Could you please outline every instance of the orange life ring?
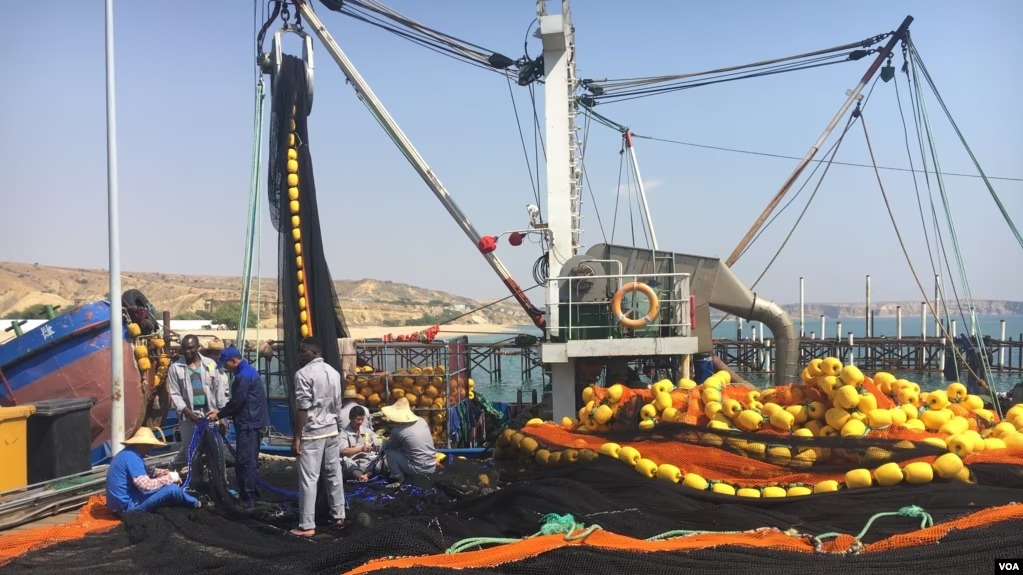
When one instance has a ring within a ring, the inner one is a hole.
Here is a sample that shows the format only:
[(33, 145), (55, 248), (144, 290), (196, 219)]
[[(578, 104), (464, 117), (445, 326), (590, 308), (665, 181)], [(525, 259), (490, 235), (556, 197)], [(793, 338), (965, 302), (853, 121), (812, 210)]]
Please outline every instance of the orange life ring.
[[(659, 299), (653, 290), (647, 284), (640, 282), (630, 282), (622, 287), (615, 293), (611, 303), (611, 308), (614, 318), (621, 326), (634, 329), (645, 327), (655, 321), (660, 314), (660, 304)], [(626, 317), (622, 310), (622, 304), (625, 294), (637, 291), (646, 295), (649, 301), (649, 311), (646, 316), (639, 319), (631, 319)]]

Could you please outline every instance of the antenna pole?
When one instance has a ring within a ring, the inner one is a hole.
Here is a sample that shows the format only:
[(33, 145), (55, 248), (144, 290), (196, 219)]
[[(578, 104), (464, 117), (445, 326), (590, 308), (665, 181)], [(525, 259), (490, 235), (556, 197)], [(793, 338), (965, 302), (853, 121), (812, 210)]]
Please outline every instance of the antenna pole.
[(105, 47), (106, 81), (107, 149), (109, 264), (109, 268), (111, 387), (111, 415), (110, 419), (111, 443), (111, 455), (116, 455), (121, 449), (125, 435), (123, 338), (119, 233), (119, 201), (116, 130), (115, 73), (113, 24), (113, 0), (105, 0)]
[(642, 178), (640, 174), (638, 162), (633, 144), (633, 136), (631, 130), (626, 130), (623, 134), (623, 136), (637, 181), (639, 190), (639, 195), (644, 215), (650, 235), (651, 246), (656, 252), (659, 248), (655, 233)]
[(885, 59), (889, 57), (896, 44), (905, 37), (909, 27), (913, 20), (913, 16), (907, 16), (898, 29), (894, 32), (885, 46), (879, 51), (877, 56), (856, 87), (849, 94), (847, 99), (821, 135), (809, 150), (779, 190), (747, 233), (742, 239), (725, 262), (727, 266), (732, 266), (738, 259), (771, 214), (814, 157), (849, 108), (860, 96), (865, 86), (873, 77)]

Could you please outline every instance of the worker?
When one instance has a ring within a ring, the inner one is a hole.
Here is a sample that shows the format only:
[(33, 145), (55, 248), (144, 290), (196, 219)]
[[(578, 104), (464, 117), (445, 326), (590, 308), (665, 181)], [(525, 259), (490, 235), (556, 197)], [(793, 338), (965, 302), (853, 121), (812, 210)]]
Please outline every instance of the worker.
[(227, 390), (222, 386), (215, 362), (199, 353), (199, 339), (190, 333), (181, 340), (181, 355), (169, 366), (167, 378), (169, 395), (173, 406), (178, 413), (179, 429), (181, 437), (181, 447), (172, 464), (177, 470), (185, 467), (184, 471), (189, 473), (198, 470), (196, 477), (201, 476), (201, 460), (198, 454), (203, 451), (209, 454), (220, 454), (219, 461), (214, 463), (221, 477), (226, 480), (226, 466), (216, 438), (208, 433), (203, 435), (204, 448), (196, 450), (196, 461), (188, 461), (188, 452), (196, 427), (196, 423), (203, 419), (209, 411), (217, 411), (225, 405)]
[(339, 525), (345, 525), (345, 504), (342, 475), (339, 430), (339, 413), (342, 402), (342, 386), (340, 373), (322, 359), (322, 346), (317, 339), (309, 337), (302, 340), (300, 347), (299, 360), (302, 366), (295, 375), (296, 431), (293, 443), (293, 450), (298, 458), (300, 518), (298, 528), (291, 531), (295, 535), (309, 537), (315, 534), (315, 508), (318, 483), (322, 472), (328, 490), (327, 497), (332, 519)]
[(378, 460), (378, 453), (380, 449), (380, 443), (376, 435), (372, 430), (366, 431), (365, 423), (368, 418), (368, 411), (363, 406), (355, 405), (350, 409), (350, 419), (349, 424), (341, 428), (342, 440), (342, 465), (344, 475), (361, 482), (367, 481), (372, 473), (373, 464)]
[[(223, 340), (218, 337), (214, 337), (205, 343), (203, 350), (203, 355), (218, 364), (216, 372), (219, 384), (225, 391), (226, 399), (230, 400), (231, 380), (230, 373), (219, 367), (220, 356), (225, 347)], [(226, 431), (226, 420), (223, 423), (225, 428), (221, 431)]]
[(143, 426), (130, 438), (121, 442), (125, 447), (112, 460), (108, 468), (106, 482), (106, 505), (108, 509), (118, 514), (131, 511), (153, 512), (160, 507), (171, 506), (200, 507), (200, 502), (184, 491), (180, 485), (180, 476), (175, 472), (165, 469), (151, 469), (146, 466), (144, 460), (154, 448), (167, 446), (165, 442), (157, 439), (152, 430)]
[(391, 427), (388, 439), (380, 446), (392, 481), (387, 487), (397, 487), (406, 481), (410, 475), (430, 475), (436, 470), (436, 452), (429, 426), (425, 420), (412, 412), (408, 400), (402, 396), (391, 405), (382, 407), (381, 412)]
[(227, 416), (233, 418), (236, 437), (235, 466), (238, 493), (244, 507), (251, 508), (260, 495), (257, 485), (257, 464), (262, 430), (269, 426), (267, 407), (266, 387), (258, 371), (242, 358), (239, 350), (233, 346), (229, 346), (220, 353), (220, 359), (217, 367), (233, 374), (231, 398), (222, 409), (211, 411), (207, 416), (211, 422), (219, 420), (226, 421)]
[[(344, 391), (342, 399), (342, 405), (339, 414), (340, 427), (343, 429), (348, 427), (350, 419), (350, 413), (353, 408), (359, 406), (365, 407), (365, 399), (354, 389), (349, 388)], [(364, 420), (364, 432), (373, 433), (370, 417), (366, 417)]]

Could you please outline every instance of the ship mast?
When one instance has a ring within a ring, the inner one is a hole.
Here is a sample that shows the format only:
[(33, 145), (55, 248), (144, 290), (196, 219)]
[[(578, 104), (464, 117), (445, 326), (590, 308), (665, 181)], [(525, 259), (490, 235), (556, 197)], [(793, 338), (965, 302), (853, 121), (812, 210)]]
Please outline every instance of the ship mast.
[[(576, 87), (574, 37), (572, 30), (569, 0), (562, 0), (561, 14), (548, 14), (546, 0), (537, 0), (537, 14), (544, 53), (545, 97), (547, 204), (547, 222), (550, 245), (548, 258), (550, 272), (557, 277), (565, 263), (579, 252), (580, 226), (578, 184), (580, 177), (577, 160), (574, 95)], [(552, 412), (558, 415), (569, 415), (575, 413), (575, 361), (546, 362), (551, 368)], [(547, 333), (548, 338), (558, 338), (561, 325), (558, 282), (549, 280), (545, 287), (548, 316)]]
[[(579, 253), (581, 230), (581, 170), (578, 145), (574, 94), (578, 86), (575, 68), (575, 48), (569, 0), (561, 0), (561, 14), (547, 13), (547, 0), (537, 0), (537, 13), (544, 52), (545, 98), (547, 203), (547, 226), (550, 240), (549, 261), (550, 268), (556, 275), (567, 261)], [(559, 334), (558, 288), (556, 282), (547, 282), (546, 299), (549, 311), (548, 333), (556, 338)]]

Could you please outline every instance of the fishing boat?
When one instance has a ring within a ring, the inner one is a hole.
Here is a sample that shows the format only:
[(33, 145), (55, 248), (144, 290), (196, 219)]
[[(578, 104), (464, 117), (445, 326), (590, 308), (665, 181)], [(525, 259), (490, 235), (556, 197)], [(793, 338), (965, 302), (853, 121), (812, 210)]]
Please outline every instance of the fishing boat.
[[(41, 324), (0, 345), (0, 378), (4, 379), (0, 391), (0, 405), (31, 404), (43, 400), (92, 398), (90, 437), (92, 463), (97, 464), (110, 457), (111, 377), (110, 303), (106, 301), (98, 301), (76, 307)], [(124, 343), (124, 380), (125, 429), (135, 430), (144, 417), (149, 395), (137, 362), (130, 329), (141, 329), (138, 323), (126, 322)], [(142, 308), (125, 306), (126, 315)], [(151, 334), (153, 327), (142, 320)]]
[[(867, 374), (835, 357), (800, 358), (793, 321), (777, 305), (753, 292), (730, 269), (840, 120), (859, 118), (861, 93), (901, 41), (915, 66), (908, 17), (896, 30), (839, 50), (876, 57), (827, 128), (727, 260), (648, 247), (600, 244), (582, 251), (579, 221), (582, 165), (573, 123), (577, 113), (599, 118), (591, 101), (612, 89), (592, 82), (583, 97), (575, 73), (574, 29), (568, 0), (553, 14), (539, 1), (536, 14), (543, 55), (518, 61), (474, 47), (473, 58), (526, 84), (544, 80), (548, 155), (546, 219), (530, 208), (530, 221), (515, 237), (536, 233), (547, 249), (537, 267), (546, 291), (546, 306), (535, 306), (496, 255), (497, 236), (479, 234), (369, 87), (307, 0), (279, 2), (259, 33), (258, 43), (279, 15), (284, 21), (269, 50), (261, 54), (262, 70), (273, 82), (268, 179), (272, 221), (280, 239), (281, 344), (277, 353), (286, 387), (294, 371), (300, 338), (350, 339), (331, 284), (321, 241), (308, 128), (312, 99), (312, 36), (323, 44), (357, 94), (542, 332), (543, 361), (550, 369), (550, 413), (510, 425), (493, 441), (492, 460), (483, 466), (455, 462), (419, 485), (352, 487), (352, 532), (329, 531), (323, 542), (293, 541), (272, 529), (234, 522), (235, 516), (176, 510), (124, 517), (131, 531), (109, 530), (48, 552), (45, 548), (15, 567), (53, 572), (69, 559), (97, 570), (152, 570), (171, 564), (184, 572), (220, 567), (230, 555), (234, 571), (253, 573), (336, 570), (349, 573), (684, 572), (717, 572), (754, 561), (764, 574), (823, 569), (840, 574), (895, 569), (946, 573), (950, 566), (987, 564), (998, 555), (1023, 556), (1019, 477), (1023, 476), (1023, 410), (994, 413), (959, 383), (924, 395), (917, 385), (885, 373)], [(324, 359), (347, 372), (346, 386), (377, 396), (378, 404), (412, 393), (421, 412), (450, 422), (452, 409), (473, 401), (471, 383), (450, 364), (415, 360), (344, 370), (345, 346), (326, 346)], [(709, 308), (760, 321), (772, 328), (778, 348), (774, 385), (760, 391), (740, 383), (710, 358)], [(369, 0), (323, 1), (333, 11), (366, 10), (453, 46), (453, 39)], [(673, 375), (647, 388), (626, 388), (630, 363), (666, 365)], [(307, 51), (300, 57), (283, 54), (279, 38), (285, 32), (300, 35)], [(264, 466), (266, 483), (295, 478), (293, 462), (286, 461), (277, 476)], [(244, 517), (272, 522), (281, 516), (239, 512)], [(250, 218), (249, 255), (255, 241)], [(189, 536), (168, 537), (176, 528)]]

